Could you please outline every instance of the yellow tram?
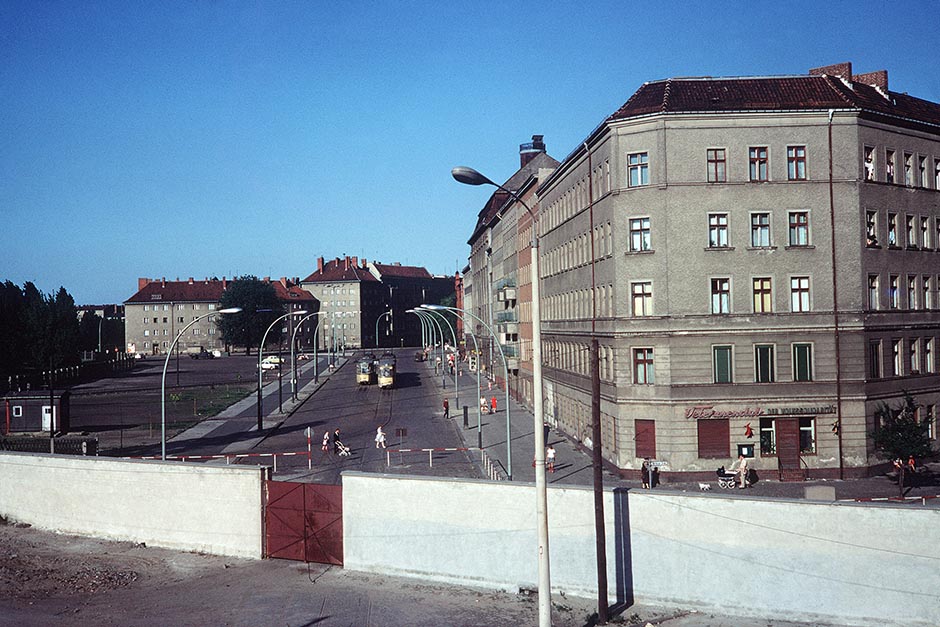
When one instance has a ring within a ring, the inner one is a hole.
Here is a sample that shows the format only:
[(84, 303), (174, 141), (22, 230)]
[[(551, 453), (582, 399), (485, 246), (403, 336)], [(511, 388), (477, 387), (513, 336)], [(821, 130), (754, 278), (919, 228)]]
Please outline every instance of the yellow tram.
[(357, 361), (356, 366), (356, 379), (358, 384), (363, 385), (372, 385), (375, 381), (375, 356), (371, 354), (366, 354)]
[(396, 356), (389, 352), (382, 355), (378, 362), (378, 384), (380, 388), (390, 388), (394, 386), (396, 373)]

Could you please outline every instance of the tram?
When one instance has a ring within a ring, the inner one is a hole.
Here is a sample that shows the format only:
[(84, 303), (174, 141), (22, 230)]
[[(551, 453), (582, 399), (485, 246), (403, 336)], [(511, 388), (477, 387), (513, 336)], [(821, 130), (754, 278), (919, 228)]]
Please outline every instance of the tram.
[(375, 383), (375, 356), (372, 354), (365, 354), (356, 363), (356, 379), (358, 384), (363, 385), (370, 385)]
[(378, 384), (380, 388), (390, 388), (394, 386), (396, 373), (396, 357), (392, 352), (386, 352), (378, 361)]

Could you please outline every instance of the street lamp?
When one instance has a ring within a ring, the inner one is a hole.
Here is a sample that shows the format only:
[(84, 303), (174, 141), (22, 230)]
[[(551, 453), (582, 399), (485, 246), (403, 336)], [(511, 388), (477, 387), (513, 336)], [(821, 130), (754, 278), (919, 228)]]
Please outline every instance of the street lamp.
[(375, 327), (375, 346), (377, 349), (380, 348), (379, 338), (378, 331), (379, 322), (382, 318), (387, 316), (391, 319), (393, 311), (390, 309), (377, 317)]
[(453, 326), (450, 322), (441, 312), (432, 310), (422, 306), (418, 309), (425, 309), (427, 312), (439, 317), (446, 323), (451, 333), (454, 344), (453, 346), (454, 358), (454, 384), (455, 404), (459, 412), (459, 388), (458, 383), (459, 361), (458, 362), (459, 355), (457, 338)]
[(485, 323), (481, 318), (470, 312), (462, 309), (440, 305), (433, 305), (425, 304), (421, 306), (426, 309), (437, 310), (447, 310), (455, 312), (459, 312), (472, 317), (488, 330), (492, 337), (497, 347), (504, 366), (505, 395), (506, 415), (506, 434), (507, 456), (506, 470), (508, 480), (512, 480), (511, 425), (511, 414), (509, 400), (508, 362), (502, 349), (502, 345), (498, 342), (497, 337), (490, 326)]
[(200, 320), (216, 314), (220, 314), (225, 315), (238, 313), (243, 310), (238, 307), (234, 307), (211, 312), (207, 314), (197, 317), (184, 327), (180, 331), (167, 351), (167, 355), (162, 372), (161, 387), (161, 459), (166, 460), (166, 401), (165, 386), (166, 374), (170, 357), (175, 346), (186, 330)]
[[(308, 313), (306, 310), (299, 310), (282, 315), (275, 319), (266, 330), (259, 345), (258, 356), (258, 379), (257, 402), (257, 428), (259, 432), (263, 429), (262, 417), (262, 390), (263, 380), (262, 357), (264, 344), (267, 336), (271, 329), (280, 321), (291, 316), (299, 315), (302, 316)], [(281, 366), (279, 362), (278, 366), (279, 370)]]
[[(296, 359), (295, 354), (296, 334), (306, 320), (312, 317), (320, 315), (325, 315), (325, 312), (315, 312), (306, 315), (298, 322), (292, 334), (291, 343), (291, 363), (292, 373), (291, 377), (292, 397), (295, 402), (298, 398), (297, 391), (297, 384), (298, 382), (296, 370)], [(314, 356), (316, 361), (316, 326), (314, 335), (315, 345)]]
[(452, 169), (452, 177), (460, 183), (471, 185), (491, 185), (507, 193), (526, 209), (532, 221), (531, 259), (532, 309), (532, 348), (534, 409), (535, 471), (537, 503), (538, 549), (538, 570), (539, 626), (544, 627), (551, 626), (551, 602), (547, 499), (547, 488), (545, 470), (545, 437), (543, 427), (543, 386), (541, 352), (539, 244), (538, 219), (529, 206), (514, 192), (496, 183), (472, 168), (459, 166)]
[[(476, 403), (478, 416), (478, 448), (482, 449), (482, 408), (480, 403)], [(482, 400), (482, 390), (481, 386), (479, 360), (475, 369), (476, 370), (477, 390), (476, 397)], [(474, 333), (469, 333), (470, 337), (473, 343), (474, 351), (479, 358), (480, 353), (478, 344)], [(459, 316), (459, 315), (466, 312), (454, 313)]]
[(441, 365), (442, 387), (446, 388), (446, 375), (445, 368), (446, 360), (445, 347), (446, 339), (443, 332), (443, 328), (435, 317), (431, 316), (429, 311), (419, 308), (410, 311), (426, 319), (429, 325), (433, 329), (435, 326), (441, 338)]

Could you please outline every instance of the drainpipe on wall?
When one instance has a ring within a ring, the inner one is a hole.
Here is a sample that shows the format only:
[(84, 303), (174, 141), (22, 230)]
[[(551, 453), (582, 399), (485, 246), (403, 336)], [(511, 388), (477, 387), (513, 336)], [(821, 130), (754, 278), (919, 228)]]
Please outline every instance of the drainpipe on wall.
[(836, 242), (833, 173), (833, 137), (832, 124), (835, 110), (830, 109), (828, 113), (828, 177), (830, 220), (832, 280), (834, 331), (836, 371), (836, 423), (838, 442), (839, 470), (839, 479), (844, 480), (843, 438), (842, 433), (842, 394), (841, 343), (839, 321), (839, 306), (837, 286), (836, 256)]

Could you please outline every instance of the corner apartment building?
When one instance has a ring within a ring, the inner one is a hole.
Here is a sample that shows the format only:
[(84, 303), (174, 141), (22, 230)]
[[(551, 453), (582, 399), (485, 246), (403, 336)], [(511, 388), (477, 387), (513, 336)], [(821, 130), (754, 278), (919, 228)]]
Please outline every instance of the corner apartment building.
[(567, 157), (538, 189), (546, 420), (582, 441), (589, 436), (591, 420), (589, 345), (593, 336), (599, 340), (603, 453), (621, 471), (637, 470), (646, 456), (667, 462), (664, 471), (707, 475), (743, 452), (759, 470), (788, 478), (866, 475), (878, 462), (870, 436), (879, 404), (899, 405), (905, 391), (914, 395), (923, 418), (936, 418), (940, 394), (937, 360), (940, 318), (940, 105), (889, 89), (886, 71), (855, 75), (849, 63), (810, 70), (809, 75), (723, 78), (677, 78), (646, 83)]
[[(230, 283), (226, 278), (197, 281), (191, 277), (186, 281), (168, 281), (164, 278), (159, 279), (139, 278), (138, 291), (124, 303), (126, 349), (129, 354), (138, 353), (149, 355), (165, 354), (181, 329), (197, 318), (218, 309), (221, 296)], [(200, 346), (208, 350), (231, 348), (225, 346), (216, 324), (216, 316), (208, 316), (194, 324), (178, 342), (180, 352)], [(319, 305), (311, 295), (299, 287), (297, 280), (281, 279), (272, 283), (268, 276), (263, 281), (273, 284), (279, 300), (285, 305), (285, 311), (302, 310), (315, 311)], [(312, 325), (305, 325), (296, 335), (301, 349), (312, 348)], [(285, 333), (293, 334), (294, 317), (286, 319)]]

